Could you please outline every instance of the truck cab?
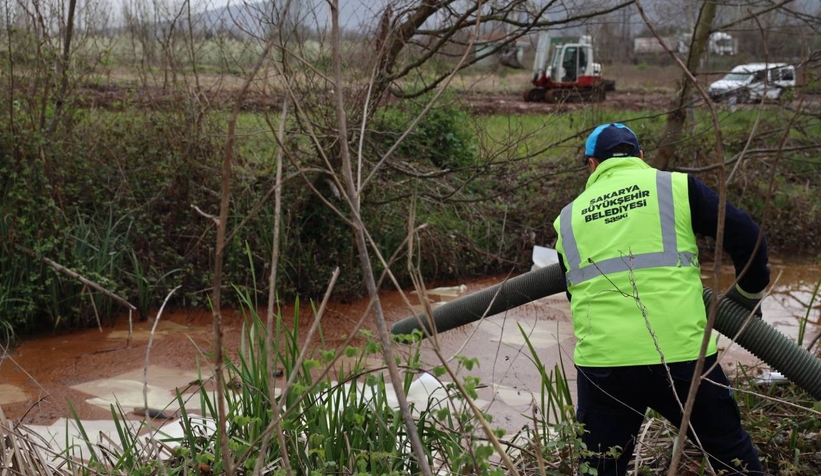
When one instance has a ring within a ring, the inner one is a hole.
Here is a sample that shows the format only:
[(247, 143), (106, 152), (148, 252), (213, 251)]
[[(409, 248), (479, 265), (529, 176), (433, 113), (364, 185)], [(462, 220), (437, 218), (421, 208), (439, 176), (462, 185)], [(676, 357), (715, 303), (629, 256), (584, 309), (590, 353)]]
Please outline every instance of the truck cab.
[[(588, 37), (582, 37), (581, 42), (551, 45), (540, 42), (534, 67), (532, 82), (534, 86), (543, 88), (556, 87), (560, 85), (573, 86), (590, 86), (601, 78), (601, 64), (593, 62), (593, 48)], [(548, 52), (552, 52), (551, 62), (547, 63), (547, 56)]]
[(593, 55), (591, 44), (580, 43), (578, 44), (572, 44), (560, 45), (555, 48), (549, 73), (549, 77), (553, 83), (570, 83), (585, 82), (579, 78), (585, 77), (600, 76), (601, 66), (592, 62)]
[(594, 62), (594, 54), (591, 37), (584, 34), (578, 41), (563, 42), (559, 40), (553, 45), (547, 32), (540, 32), (531, 83), (534, 87), (524, 92), (523, 98), (527, 102), (547, 102), (556, 103), (566, 101), (588, 101), (599, 102), (605, 99), (607, 87), (614, 88), (614, 82), (604, 80), (601, 75), (602, 71), (601, 64)]

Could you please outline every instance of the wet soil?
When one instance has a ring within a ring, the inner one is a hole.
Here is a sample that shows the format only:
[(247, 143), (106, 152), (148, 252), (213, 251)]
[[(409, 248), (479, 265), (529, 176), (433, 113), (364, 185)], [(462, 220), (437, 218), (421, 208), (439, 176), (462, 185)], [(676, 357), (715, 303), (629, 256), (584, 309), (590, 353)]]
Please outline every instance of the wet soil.
[(672, 96), (667, 92), (648, 91), (644, 92), (628, 91), (616, 91), (608, 92), (605, 100), (599, 103), (579, 102), (566, 102), (558, 104), (539, 102), (525, 102), (519, 94), (467, 94), (461, 95), (468, 109), (475, 114), (484, 115), (547, 114), (569, 112), (584, 108), (591, 108), (625, 111), (667, 110)]
[[(522, 94), (528, 83), (524, 82), (522, 92), (503, 93), (478, 91), (462, 92), (459, 96), (468, 110), (477, 115), (492, 115), (541, 114), (564, 112), (593, 107), (607, 109), (636, 111), (645, 110), (665, 110), (671, 98), (671, 93), (663, 89), (618, 91), (608, 92), (606, 100), (600, 103), (578, 102), (567, 102), (560, 104), (555, 104), (540, 102), (524, 102)], [(106, 86), (100, 85), (81, 87), (76, 92), (77, 100), (81, 106), (117, 111), (121, 111), (129, 107), (163, 110), (171, 110), (176, 108), (190, 100), (189, 95), (168, 88), (154, 87), (123, 86), (115, 84)], [(246, 92), (242, 106), (242, 110), (258, 112), (278, 110), (281, 104), (281, 97), (276, 94), (252, 89)], [(198, 99), (216, 109), (231, 107), (236, 99), (237, 89), (232, 87), (211, 87), (203, 90)], [(310, 96), (322, 95), (323, 91), (308, 91), (303, 94)]]

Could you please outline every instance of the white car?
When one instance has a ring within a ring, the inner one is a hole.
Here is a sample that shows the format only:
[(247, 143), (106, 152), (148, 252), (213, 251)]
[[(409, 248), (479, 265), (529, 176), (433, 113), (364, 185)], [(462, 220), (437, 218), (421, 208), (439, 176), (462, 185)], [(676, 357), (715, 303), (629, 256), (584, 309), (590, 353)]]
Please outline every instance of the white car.
[(725, 77), (711, 84), (708, 91), (709, 97), (715, 101), (727, 100), (740, 102), (755, 101), (760, 101), (764, 99), (770, 99), (775, 100), (781, 98), (784, 93), (795, 86), (795, 67), (784, 63), (751, 63), (734, 67)]

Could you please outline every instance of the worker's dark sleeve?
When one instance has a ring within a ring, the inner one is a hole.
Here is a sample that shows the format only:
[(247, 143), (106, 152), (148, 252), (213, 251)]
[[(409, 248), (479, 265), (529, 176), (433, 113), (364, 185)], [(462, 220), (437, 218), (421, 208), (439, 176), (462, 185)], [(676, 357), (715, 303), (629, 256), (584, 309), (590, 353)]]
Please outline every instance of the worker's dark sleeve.
[[(761, 229), (746, 212), (737, 208), (727, 200), (725, 210), (725, 220), (723, 249), (731, 256), (737, 277), (752, 258), (750, 268), (738, 282), (739, 287), (749, 293), (757, 293), (764, 290), (768, 284), (770, 272), (768, 267), (767, 244), (766, 239), (763, 235), (757, 251), (755, 247)], [(693, 230), (698, 235), (716, 238), (719, 197), (717, 193), (692, 176), (688, 176), (688, 188)]]
[[(564, 262), (563, 257), (561, 253), (557, 253), (558, 255), (558, 259), (562, 273), (562, 279), (566, 281), (566, 275), (567, 271)], [(568, 301), (570, 301), (572, 296), (570, 292), (566, 290), (566, 294)]]

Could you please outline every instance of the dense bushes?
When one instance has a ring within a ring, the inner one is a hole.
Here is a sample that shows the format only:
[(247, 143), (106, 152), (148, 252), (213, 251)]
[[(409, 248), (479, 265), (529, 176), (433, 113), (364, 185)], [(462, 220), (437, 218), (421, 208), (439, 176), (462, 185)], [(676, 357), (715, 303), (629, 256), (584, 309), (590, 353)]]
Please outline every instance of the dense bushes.
[[(38, 116), (17, 117), (13, 128), (8, 117), (0, 117), (0, 319), (20, 333), (53, 326), (81, 326), (124, 310), (120, 305), (77, 280), (58, 273), (42, 259), (48, 258), (136, 304), (143, 318), (173, 287), (180, 286), (172, 305), (206, 306), (212, 283), (215, 225), (207, 215), (218, 215), (224, 113), (212, 110), (196, 128), (184, 106), (165, 112), (127, 106), (120, 114), (91, 109), (71, 109), (53, 135), (38, 126)], [(584, 186), (585, 174), (573, 159), (574, 149), (553, 148), (548, 156), (522, 160), (517, 157), (535, 139), (545, 141), (545, 131), (510, 139), (513, 148), (503, 149), (502, 141), (475, 136), (468, 116), (456, 106), (444, 104), (431, 110), (381, 167), (362, 196), (362, 216), (371, 238), (403, 285), (410, 285), (405, 243), (410, 226), (426, 225), (416, 234), (413, 261), (429, 283), (528, 269), (533, 244), (550, 246), (556, 238), (551, 223), (560, 210)], [(348, 221), (350, 211), (329, 175), (316, 171), (324, 166), (311, 142), (291, 123), (283, 206), (278, 296), (319, 298), (337, 265), (342, 272), (335, 289), (336, 298), (356, 298), (363, 292), (359, 258)], [(232, 173), (231, 198), (223, 282), (265, 299), (272, 247), (273, 203), (259, 203), (274, 186), (271, 161), (277, 146), (270, 134), (255, 134), (240, 141)], [(818, 198), (808, 191), (817, 189), (817, 158), (792, 154), (779, 164), (777, 189), (765, 224), (773, 249), (815, 250), (821, 235)], [(412, 104), (382, 108), (369, 123), (363, 150), (365, 173), (391, 148), (421, 109)], [(763, 218), (770, 163), (748, 163), (740, 168), (730, 186), (730, 198), (758, 219)], [(746, 128), (726, 123), (727, 154), (743, 147)], [(570, 115), (536, 126), (567, 137), (577, 119)], [(710, 143), (691, 143), (697, 166), (709, 166)], [(641, 137), (652, 155), (655, 127), (651, 127)], [(264, 124), (257, 113), (242, 120)], [(376, 274), (385, 268), (379, 260), (372, 259)], [(310, 170), (304, 174), (293, 174), (295, 164)], [(711, 184), (715, 178), (708, 172), (698, 176)], [(328, 111), (318, 111), (315, 117), (328, 117)], [(507, 128), (496, 135), (510, 135)]]
[[(742, 111), (728, 116), (724, 123), (725, 152), (728, 157), (738, 157), (746, 147), (747, 152), (740, 164), (733, 162), (727, 168), (727, 198), (735, 205), (747, 211), (763, 226), (770, 248), (802, 259), (815, 260), (821, 257), (818, 250), (821, 245), (821, 196), (814, 192), (821, 184), (821, 177), (817, 172), (821, 164), (821, 157), (813, 150), (821, 131), (821, 125), (814, 119), (798, 119), (795, 136), (779, 150), (779, 142), (784, 132), (780, 130), (789, 119), (789, 111), (775, 110), (768, 116), (762, 116), (758, 128), (759, 132), (748, 145), (750, 131), (756, 129), (754, 111)], [(688, 150), (696, 150), (694, 155), (703, 159), (694, 165), (701, 167), (709, 166), (710, 144), (696, 144)], [(718, 190), (718, 177), (715, 170), (708, 170), (695, 175)]]
[(178, 140), (172, 117), (150, 114), (99, 117), (75, 123), (66, 135), (49, 137), (35, 133), (28, 138), (3, 144), (0, 162), (0, 207), (4, 223), (0, 278), (16, 299), (3, 307), (3, 318), (11, 320), (17, 329), (61, 325), (84, 325), (98, 313), (104, 317), (118, 310), (109, 299), (44, 265), (40, 258), (49, 259), (136, 303), (139, 284), (154, 283), (171, 269), (182, 268), (190, 270), (175, 277), (176, 284), (186, 284), (189, 289), (205, 289), (207, 272), (193, 271), (199, 264), (208, 262), (210, 251), (203, 235), (208, 233), (207, 223), (192, 216), (190, 204), (195, 203), (206, 209), (217, 200), (205, 191), (218, 178), (192, 162), (196, 158), (207, 164), (213, 158), (213, 147), (205, 143), (197, 150)]
[[(139, 307), (139, 314), (144, 317), (150, 307), (157, 306), (170, 289), (181, 286), (172, 303), (179, 305), (205, 305), (212, 282), (215, 224), (194, 209), (193, 204), (205, 214), (217, 215), (222, 144), (217, 134), (194, 130), (185, 115), (130, 108), (124, 114), (84, 109), (50, 137), (30, 126), (25, 133), (5, 134), (0, 149), (0, 285), (0, 319), (21, 332), (57, 326), (82, 326), (124, 310), (118, 303), (45, 265), (44, 257), (99, 284)], [(447, 190), (461, 186), (463, 196), (478, 198), (495, 184), (476, 175), (477, 153), (463, 113), (451, 107), (432, 111), (398, 151), (394, 159), (428, 172), (455, 167), (464, 169), (439, 180), (417, 180), (390, 167), (376, 178), (363, 197), (363, 218), (375, 242), (403, 284), (408, 284), (406, 255), (397, 252), (405, 241), (412, 206), (419, 222), (430, 224), (418, 237), (419, 264), (427, 279), (447, 279), (515, 268), (518, 264), (499, 247), (505, 216), (494, 202), (448, 203)], [(284, 207), (279, 296), (321, 296), (335, 266), (343, 272), (335, 290), (338, 298), (357, 297), (363, 293), (359, 261), (349, 224), (316, 195), (304, 180), (314, 180), (313, 186), (344, 214), (346, 207), (329, 179), (309, 174), (308, 178), (290, 179), (283, 188)], [(224, 285), (266, 293), (273, 229), (273, 204), (257, 205), (273, 184), (269, 166), (242, 152), (254, 147), (244, 142), (233, 171), (229, 232), (250, 217), (226, 245), (224, 272)], [(404, 131), (407, 111), (393, 109), (380, 119), (381, 132), (369, 135), (369, 152), (377, 156), (386, 151), (386, 139)], [(377, 273), (384, 268), (374, 259)]]
[[(439, 168), (467, 167), (475, 164), (478, 154), (476, 142), (471, 131), (467, 114), (457, 107), (447, 104), (431, 108), (423, 118), (396, 149), (395, 155), (407, 161), (426, 161)], [(422, 105), (414, 102), (383, 109), (377, 114), (372, 131), (376, 139), (375, 144), (376, 153), (384, 153), (388, 151), (423, 110)]]

